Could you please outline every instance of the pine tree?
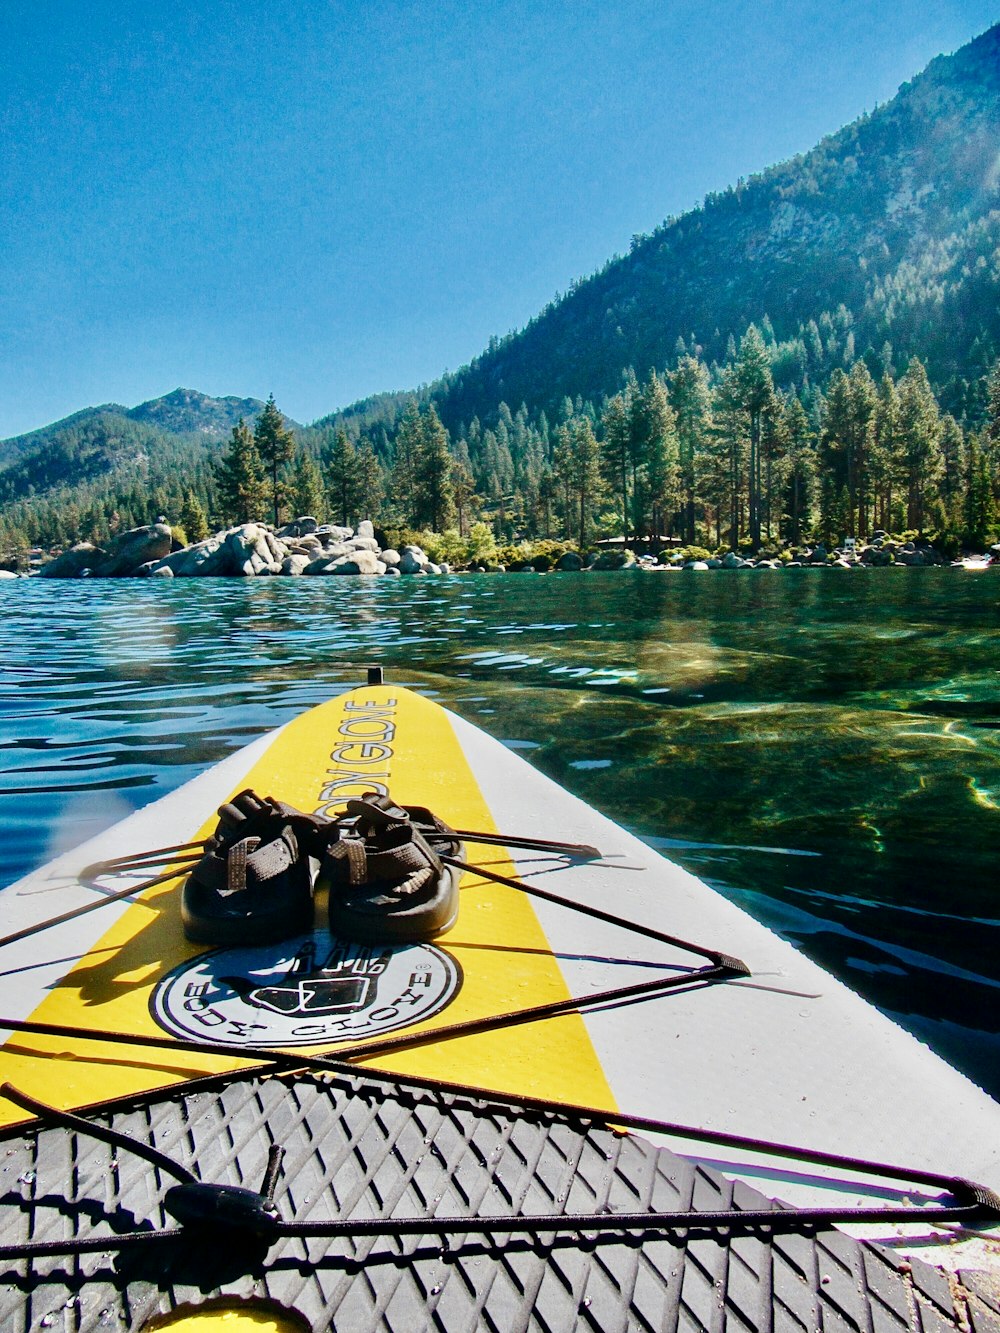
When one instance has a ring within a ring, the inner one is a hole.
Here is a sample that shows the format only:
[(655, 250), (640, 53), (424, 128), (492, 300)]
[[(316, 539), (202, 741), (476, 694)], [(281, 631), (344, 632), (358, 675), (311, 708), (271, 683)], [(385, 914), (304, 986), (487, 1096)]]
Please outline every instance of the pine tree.
[(870, 500), (870, 457), (875, 428), (874, 423), (877, 401), (877, 391), (866, 363), (861, 359), (853, 364), (849, 375), (851, 415), (847, 463), (847, 483), (850, 505), (850, 534), (867, 537)]
[(945, 415), (941, 421), (940, 443), (943, 463), (940, 490), (947, 526), (953, 531), (962, 525), (962, 506), (967, 481), (972, 474), (968, 474), (966, 441), (960, 425), (951, 415)]
[(288, 489), (283, 476), (287, 466), (294, 456), (294, 440), (292, 434), (284, 425), (284, 419), (271, 394), (255, 426), (254, 438), (267, 478), (268, 497), (273, 508), (273, 519), (275, 526), (279, 524), (281, 507), (287, 497)]
[(324, 464), (333, 520), (343, 526), (352, 525), (356, 519), (361, 496), (358, 463), (355, 447), (343, 428), (338, 428), (332, 444), (324, 455)]
[(561, 511), (563, 535), (568, 539), (572, 539), (574, 524), (574, 506), (573, 502), (575, 469), (573, 444), (569, 425), (564, 423), (557, 428), (553, 453), (553, 468), (558, 496), (558, 506)]
[(228, 448), (217, 468), (216, 479), (221, 510), (224, 521), (236, 524), (257, 521), (261, 518), (266, 505), (267, 491), (262, 462), (254, 437), (242, 418), (233, 429)]
[(448, 436), (432, 403), (422, 414), (420, 438), (414, 465), (414, 512), (418, 526), (428, 526), (435, 532), (443, 531), (454, 519), (454, 500), (451, 476), (452, 462), (448, 445)]
[(970, 441), (968, 453), (968, 479), (965, 504), (965, 536), (970, 545), (981, 549), (985, 546), (997, 516), (989, 458), (978, 439), (974, 436)]
[(681, 530), (685, 541), (690, 544), (695, 542), (696, 496), (696, 461), (708, 446), (708, 437), (711, 426), (711, 395), (707, 371), (702, 362), (691, 356), (682, 356), (675, 371), (669, 378), (671, 403), (676, 417), (679, 455), (679, 479), (681, 491)]
[(940, 445), (941, 428), (939, 410), (923, 365), (917, 358), (913, 358), (899, 386), (899, 428), (906, 473), (907, 497), (907, 526), (922, 531), (929, 504), (937, 495), (937, 484), (944, 466)]
[[(639, 527), (658, 537), (665, 534), (666, 527), (673, 527), (673, 519), (679, 506), (679, 476), (676, 420), (663, 383), (653, 372), (639, 394), (638, 405), (645, 458), (642, 481), (645, 503), (639, 510)], [(648, 512), (648, 527), (643, 521)]]
[(477, 511), (476, 507), (477, 495), (467, 444), (461, 439), (456, 447), (451, 476), (459, 535), (463, 537), (467, 536)]
[(800, 400), (793, 395), (786, 405), (784, 412), (786, 447), (786, 510), (788, 517), (787, 540), (794, 545), (802, 540), (803, 528), (809, 521), (816, 477), (815, 451), (810, 423)]
[(384, 495), (383, 471), (378, 458), (369, 439), (363, 439), (356, 452), (356, 461), (358, 485), (358, 509), (373, 521), (379, 521)]
[(294, 465), (289, 493), (289, 498), (293, 515), (315, 517), (322, 514), (324, 507), (324, 491), (322, 477), (314, 457), (308, 450), (302, 449), (298, 452)]
[(899, 426), (899, 396), (890, 374), (885, 372), (879, 384), (874, 419), (874, 430), (870, 466), (870, 473), (876, 526), (889, 531), (893, 526), (893, 486), (900, 479), (901, 469)]
[(747, 485), (749, 533), (754, 551), (759, 549), (761, 537), (761, 516), (762, 464), (761, 445), (764, 413), (775, 409), (775, 400), (769, 353), (762, 337), (755, 325), (751, 324), (741, 340), (733, 385), (737, 401), (746, 415), (749, 446)]
[(418, 456), (422, 441), (423, 430), (419, 407), (415, 400), (410, 400), (400, 420), (394, 444), (394, 452), (391, 477), (391, 487), (393, 507), (398, 517), (406, 523), (415, 523), (415, 476)]
[(617, 493), (621, 509), (622, 533), (627, 539), (628, 533), (629, 499), (630, 417), (629, 405), (624, 394), (619, 393), (609, 400), (603, 416), (603, 434), (602, 463), (609, 486)]
[(847, 519), (846, 510), (841, 498), (847, 486), (849, 444), (851, 433), (852, 408), (850, 383), (844, 371), (837, 367), (830, 378), (823, 414), (819, 444), (821, 475), (820, 524), (824, 539), (829, 543), (831, 539), (837, 541), (845, 534), (838, 529)]
[(179, 522), (184, 531), (189, 543), (194, 543), (202, 541), (209, 536), (209, 527), (205, 511), (196, 493), (192, 490), (186, 490), (179, 514)]
[(599, 448), (589, 419), (583, 418), (576, 422), (572, 435), (572, 466), (573, 492), (578, 521), (579, 551), (584, 551), (592, 531), (594, 511), (601, 498), (602, 484), (599, 463), (600, 455)]
[(727, 530), (730, 545), (735, 549), (739, 544), (743, 529), (745, 477), (750, 448), (749, 419), (745, 404), (744, 393), (736, 365), (727, 367), (717, 390), (713, 405), (713, 426), (704, 471), (708, 492), (715, 503), (717, 534), (720, 545), (723, 529)]

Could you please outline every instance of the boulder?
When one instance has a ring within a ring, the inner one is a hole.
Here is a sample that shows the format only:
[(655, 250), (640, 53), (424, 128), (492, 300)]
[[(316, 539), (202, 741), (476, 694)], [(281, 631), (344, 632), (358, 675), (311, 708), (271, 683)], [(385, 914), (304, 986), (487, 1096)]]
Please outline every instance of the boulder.
[(172, 542), (171, 529), (164, 523), (158, 523), (118, 533), (109, 543), (104, 558), (93, 567), (94, 575), (100, 577), (120, 577), (133, 574), (140, 565), (163, 558), (171, 552)]
[(278, 539), (268, 528), (263, 529), (263, 539), (270, 553), (272, 563), (280, 564), (289, 553), (287, 545)]
[(428, 562), (424, 567), (423, 572), (429, 575), (439, 575), (442, 571), (440, 566), (433, 562), (428, 561)]
[(283, 575), (294, 576), (301, 576), (310, 563), (310, 556), (298, 553), (291, 553), (283, 560), (280, 567), (280, 571)]
[(402, 574), (414, 574), (422, 571), (427, 562), (427, 558), (423, 551), (417, 546), (408, 545), (403, 548), (398, 566)]
[(352, 550), (365, 550), (377, 554), (380, 548), (374, 538), (358, 534), (347, 543)]
[(53, 560), (42, 566), (39, 572), (39, 577), (54, 578), (72, 578), (81, 577), (85, 571), (91, 571), (104, 557), (106, 553), (101, 549), (88, 542), (81, 542), (74, 545)]
[(388, 567), (397, 567), (400, 563), (400, 554), (391, 547), (381, 551), (380, 557), (381, 561)]
[(707, 571), (709, 567), (708, 563), (704, 561), (690, 561), (685, 563), (683, 567), (685, 570), (700, 571)]
[(316, 558), (323, 550), (321, 543), (312, 537), (302, 539), (294, 539), (286, 543), (287, 555), (303, 555), (310, 559)]
[(721, 561), (721, 567), (729, 570), (742, 568), (746, 562), (733, 551), (728, 551)]
[(4, 569), (0, 569), (0, 579), (16, 579), (18, 576), (16, 572)]
[(374, 528), (371, 520), (361, 520), (358, 524), (356, 536), (362, 538), (374, 540)]
[(379, 562), (375, 553), (369, 550), (358, 550), (342, 566), (338, 563), (334, 569), (334, 573), (352, 573), (368, 575), (375, 575), (379, 573)]
[(227, 573), (228, 552), (224, 540), (224, 534), (220, 533), (188, 547), (159, 561), (152, 572), (161, 567), (170, 568), (176, 577), (208, 576)]
[(326, 542), (343, 542), (354, 536), (354, 530), (349, 527), (326, 524), (316, 527), (315, 534)]
[(277, 531), (276, 536), (280, 538), (300, 538), (313, 533), (317, 530), (318, 524), (315, 517), (306, 515), (292, 520)]
[(254, 576), (275, 562), (272, 551), (267, 539), (270, 535), (261, 525), (248, 522), (223, 533), (227, 568), (223, 572), (244, 576)]
[(386, 566), (383, 572), (388, 576), (397, 577), (401, 577), (398, 566)]
[[(302, 575), (313, 576), (325, 575), (332, 572), (332, 568), (336, 561), (326, 554), (324, 554), (309, 562), (301, 571)], [(342, 559), (347, 557), (338, 557)]]
[(556, 563), (555, 568), (561, 571), (568, 571), (577, 572), (581, 570), (583, 566), (583, 561), (578, 553), (571, 551), (567, 551), (560, 556)]

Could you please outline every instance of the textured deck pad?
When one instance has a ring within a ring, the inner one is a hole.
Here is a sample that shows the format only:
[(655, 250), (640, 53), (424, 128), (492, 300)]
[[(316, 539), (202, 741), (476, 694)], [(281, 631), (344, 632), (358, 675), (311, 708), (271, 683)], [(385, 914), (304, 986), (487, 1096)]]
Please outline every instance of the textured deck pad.
[[(436, 1236), (277, 1241), (263, 1260), (246, 1247), (155, 1243), (74, 1258), (4, 1261), (0, 1275), (0, 1324), (5, 1330), (142, 1328), (149, 1319), (179, 1309), (254, 1299), (299, 1314), (313, 1330), (503, 1330), (747, 1330), (1000, 1330), (1000, 1314), (991, 1302), (919, 1263), (908, 1264), (832, 1230), (814, 1236), (699, 1233), (666, 1237), (457, 1237), (446, 1245)], [(459, 1216), (577, 1212), (776, 1207), (751, 1190), (642, 1140), (573, 1120), (367, 1079), (265, 1078), (246, 1073), (225, 1083), (181, 1088), (97, 1117), (195, 1169), (203, 1180), (259, 1187), (272, 1142), (286, 1149), (276, 1200), (285, 1219)], [(169, 1180), (129, 1153), (60, 1129), (4, 1132), (0, 1244), (173, 1225), (161, 1205)]]

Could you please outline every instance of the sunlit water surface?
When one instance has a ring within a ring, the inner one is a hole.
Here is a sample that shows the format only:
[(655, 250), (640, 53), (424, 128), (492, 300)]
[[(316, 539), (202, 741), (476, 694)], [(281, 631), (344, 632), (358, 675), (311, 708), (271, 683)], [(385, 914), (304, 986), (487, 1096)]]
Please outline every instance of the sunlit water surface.
[(234, 749), (362, 678), (366, 663), (380, 662), (391, 678), (433, 695), (704, 879), (818, 960), (1000, 1096), (1000, 682), (997, 675), (1000, 576), (994, 572), (889, 569), (864, 573), (810, 570), (717, 575), (462, 576), (394, 581), (353, 579), (16, 582), (0, 583), (0, 881), (4, 885), (50, 856), (172, 789)]

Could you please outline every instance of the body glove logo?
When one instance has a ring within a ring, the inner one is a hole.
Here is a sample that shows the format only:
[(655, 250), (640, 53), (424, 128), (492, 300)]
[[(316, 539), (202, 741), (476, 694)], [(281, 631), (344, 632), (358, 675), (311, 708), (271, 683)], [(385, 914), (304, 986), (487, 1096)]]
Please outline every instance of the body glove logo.
[(274, 945), (219, 949), (199, 956), (175, 968), (162, 979), (151, 998), (152, 1013), (161, 1026), (184, 1038), (207, 1039), (232, 1045), (319, 1045), (378, 1035), (415, 1024), (442, 1011), (462, 986), (458, 964), (444, 951), (427, 944), (391, 948), (333, 940), (324, 929)]

